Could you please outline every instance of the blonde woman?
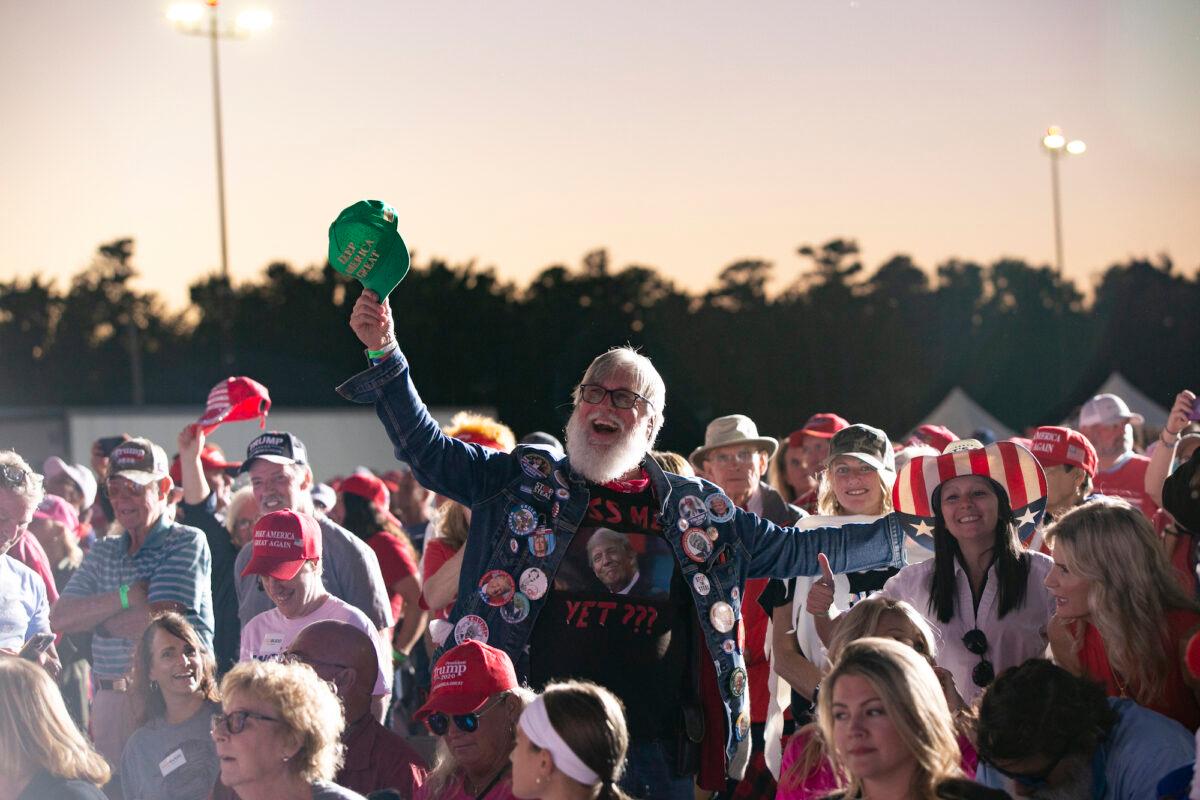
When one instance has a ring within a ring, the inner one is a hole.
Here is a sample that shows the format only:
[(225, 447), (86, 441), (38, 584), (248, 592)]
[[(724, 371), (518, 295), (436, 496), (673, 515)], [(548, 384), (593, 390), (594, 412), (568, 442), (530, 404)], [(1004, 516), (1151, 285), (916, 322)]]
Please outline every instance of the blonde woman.
[(834, 668), (824, 682), (818, 705), (822, 737), (832, 745), (832, 759), (843, 798), (862, 798), (866, 800), (931, 800), (940, 781), (964, 777), (959, 766), (961, 757), (953, 722), (941, 685), (928, 661), (908, 646), (889, 639), (863, 638), (846, 646)]
[(238, 663), (221, 682), (222, 712), (212, 716), (211, 732), (220, 762), (220, 781), (242, 800), (360, 800), (362, 796), (331, 782), (343, 760), (340, 738), (344, 724), (342, 709), (334, 690), (306, 665), (258, 661)]
[[(844, 575), (827, 574), (821, 578), (801, 577), (785, 581), (771, 580), (759, 602), (771, 616), (772, 655), (771, 698), (765, 731), (767, 764), (776, 775), (780, 761), (780, 738), (784, 732), (783, 711), (774, 684), (781, 678), (791, 686), (791, 712), (798, 726), (813, 720), (814, 690), (827, 664), (820, 634), (829, 617), (811, 614), (806, 604), (810, 591), (825, 592), (830, 602), (836, 601), (842, 609), (871, 590), (878, 589), (897, 570), (882, 570)], [(848, 517), (876, 518), (892, 511), (891, 490), (896, 476), (891, 442), (882, 430), (864, 424), (841, 426), (827, 441), (827, 466), (820, 476), (817, 492), (817, 516), (804, 517), (795, 524), (801, 528), (840, 525)]]
[(1200, 685), (1191, 678), (1184, 662), (1184, 649), (1190, 637), (1200, 626), (1200, 606), (1183, 590), (1154, 533), (1153, 528), (1141, 512), (1118, 500), (1098, 499), (1069, 511), (1045, 534), (1053, 549), (1054, 565), (1044, 581), (1057, 607), (1048, 629), (1054, 660), (1070, 672), (1102, 683), (1110, 696), (1127, 697), (1146, 707), (1173, 718), (1195, 733), (1200, 724)]
[(524, 709), (516, 730), (516, 745), (511, 755), (514, 797), (525, 800), (630, 800), (618, 786), (623, 772), (629, 737), (620, 700), (608, 690), (591, 682), (567, 681), (551, 684)]
[(70, 718), (57, 687), (42, 668), (24, 659), (0, 656), (0, 800), (42, 800), (46, 798), (65, 798), (69, 800), (104, 800), (105, 796), (99, 788), (109, 780), (110, 770), (104, 759), (91, 747)]
[[(909, 647), (933, 666), (941, 684), (949, 708), (958, 723), (957, 741), (962, 755), (961, 766), (966, 775), (973, 775), (978, 759), (967, 735), (968, 719), (962, 700), (948, 671), (936, 666), (936, 638), (929, 625), (915, 608), (908, 603), (876, 596), (860, 602), (844, 615), (828, 648), (828, 658), (835, 664), (847, 646), (860, 639), (871, 637), (891, 639)], [(789, 741), (782, 760), (777, 800), (806, 800), (826, 796), (836, 785), (827, 747), (818, 725), (814, 723), (801, 728)]]

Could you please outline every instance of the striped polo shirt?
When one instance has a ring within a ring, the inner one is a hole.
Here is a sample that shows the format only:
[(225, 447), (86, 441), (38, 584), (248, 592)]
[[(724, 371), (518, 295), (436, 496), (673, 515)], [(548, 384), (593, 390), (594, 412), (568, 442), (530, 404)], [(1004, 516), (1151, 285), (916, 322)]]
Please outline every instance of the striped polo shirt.
[[(145, 581), (148, 585), (148, 598), (151, 603), (165, 601), (178, 603), (186, 609), (185, 615), (208, 650), (212, 653), (213, 619), (211, 592), (211, 556), (204, 534), (198, 529), (175, 523), (166, 524), (161, 516), (135, 555), (129, 556), (130, 538), (128, 532), (97, 540), (60, 594), (71, 597), (85, 597), (115, 592), (123, 584)], [(103, 635), (97, 630), (93, 638), (94, 673), (100, 678), (113, 679), (125, 676), (129, 671), (136, 641)]]

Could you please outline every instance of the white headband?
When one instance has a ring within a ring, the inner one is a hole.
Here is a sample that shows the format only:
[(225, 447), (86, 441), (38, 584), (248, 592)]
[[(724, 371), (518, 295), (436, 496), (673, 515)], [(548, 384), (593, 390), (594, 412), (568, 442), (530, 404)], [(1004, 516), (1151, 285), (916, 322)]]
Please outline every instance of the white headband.
[(585, 785), (594, 785), (600, 782), (600, 776), (580, 760), (554, 728), (550, 722), (543, 698), (539, 696), (526, 707), (519, 720), (519, 726), (533, 744), (542, 749), (549, 750), (558, 769), (571, 778)]

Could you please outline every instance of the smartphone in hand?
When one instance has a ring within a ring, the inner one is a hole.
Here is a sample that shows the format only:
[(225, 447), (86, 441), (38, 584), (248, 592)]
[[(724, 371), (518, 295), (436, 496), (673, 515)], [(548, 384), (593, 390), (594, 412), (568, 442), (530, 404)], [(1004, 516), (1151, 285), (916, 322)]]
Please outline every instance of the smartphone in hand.
[(34, 661), (52, 645), (56, 638), (54, 633), (35, 633), (31, 638), (26, 641), (19, 652), (20, 657), (29, 660)]

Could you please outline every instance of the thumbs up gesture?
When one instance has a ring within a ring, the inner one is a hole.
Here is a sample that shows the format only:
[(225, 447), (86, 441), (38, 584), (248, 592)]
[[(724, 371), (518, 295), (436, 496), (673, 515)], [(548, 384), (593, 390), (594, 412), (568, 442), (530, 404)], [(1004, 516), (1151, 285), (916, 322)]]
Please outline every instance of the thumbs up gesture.
[(834, 599), (834, 578), (828, 559), (824, 553), (819, 553), (817, 557), (821, 571), (821, 576), (813, 583), (806, 600), (806, 609), (811, 615), (824, 617), (828, 615)]

